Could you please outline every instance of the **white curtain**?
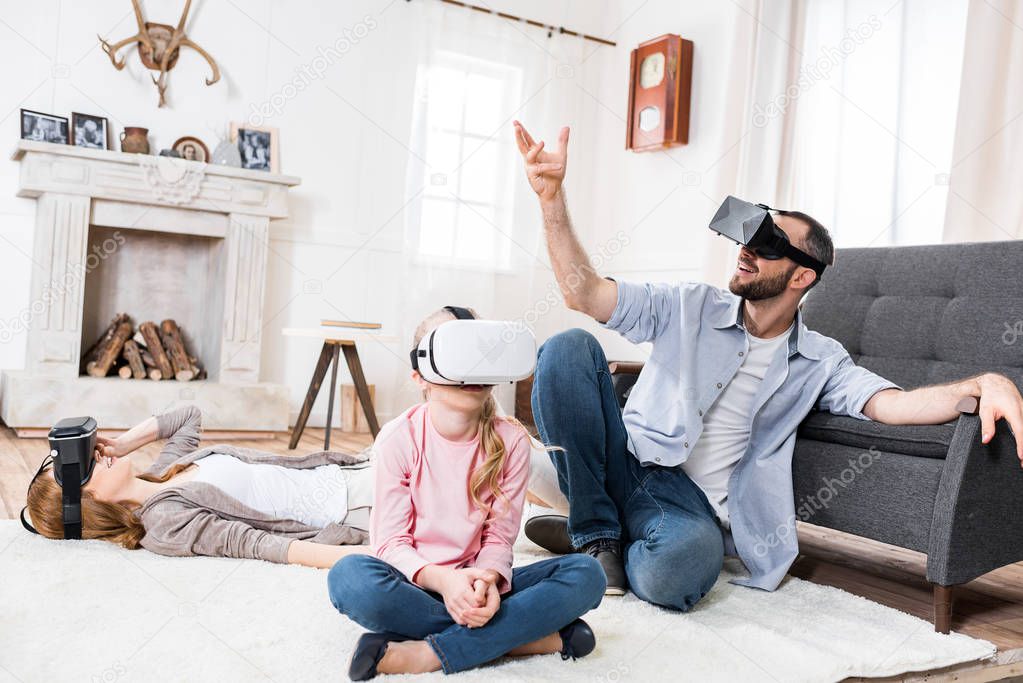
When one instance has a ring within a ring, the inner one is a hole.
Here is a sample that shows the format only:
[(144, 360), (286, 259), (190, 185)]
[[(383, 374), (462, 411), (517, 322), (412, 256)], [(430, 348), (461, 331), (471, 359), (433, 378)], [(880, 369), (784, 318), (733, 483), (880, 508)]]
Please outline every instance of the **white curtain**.
[(966, 43), (948, 203), (944, 226), (944, 242), (1004, 240), (1023, 238), (1023, 194), (1019, 190), (1023, 177), (1023, 77), (1023, 4), (1012, 0), (978, 0), (970, 2), (966, 31)]
[(800, 87), (796, 88), (791, 193), (786, 203), (810, 213), (830, 227), (838, 247), (940, 242), (948, 187), (966, 9), (966, 0), (859, 0), (852, 2), (813, 0), (806, 3)]

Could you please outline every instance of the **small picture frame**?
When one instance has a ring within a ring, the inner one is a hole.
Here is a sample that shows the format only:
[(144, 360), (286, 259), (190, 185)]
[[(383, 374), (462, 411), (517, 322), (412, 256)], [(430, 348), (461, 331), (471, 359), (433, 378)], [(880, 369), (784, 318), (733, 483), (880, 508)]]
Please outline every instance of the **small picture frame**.
[(69, 122), (67, 117), (62, 117), (25, 109), (21, 109), (21, 139), (46, 142), (57, 144), (69, 144)]
[(98, 116), (72, 112), (71, 120), (72, 144), (76, 146), (97, 149), (110, 149), (109, 124), (107, 118)]
[(280, 164), (277, 128), (254, 126), (242, 123), (232, 122), (231, 127), (231, 140), (236, 143), (241, 158), (242, 168), (267, 171), (278, 174)]
[(183, 159), (201, 162), (208, 163), (210, 158), (210, 154), (206, 145), (198, 138), (191, 136), (183, 136), (173, 143), (172, 149), (178, 152)]

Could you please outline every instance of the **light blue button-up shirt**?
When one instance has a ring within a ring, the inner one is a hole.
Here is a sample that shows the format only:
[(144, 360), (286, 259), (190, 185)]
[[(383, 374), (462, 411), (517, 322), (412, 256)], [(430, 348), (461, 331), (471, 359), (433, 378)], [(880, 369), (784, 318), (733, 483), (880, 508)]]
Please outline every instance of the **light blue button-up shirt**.
[[(772, 361), (753, 401), (749, 442), (727, 485), (732, 544), (752, 576), (734, 582), (773, 591), (784, 577), (798, 553), (791, 463), (798, 424), (815, 408), (867, 420), (862, 408), (877, 391), (898, 386), (855, 364), (838, 341), (806, 329), (799, 313), (786, 345), (782, 346)], [(742, 298), (701, 282), (677, 285), (618, 282), (618, 302), (606, 326), (634, 343), (653, 342), (652, 352), (631, 392), (623, 411), (630, 452), (645, 465), (677, 466), (686, 461), (702, 435), (704, 415), (738, 371), (749, 345), (742, 317)]]

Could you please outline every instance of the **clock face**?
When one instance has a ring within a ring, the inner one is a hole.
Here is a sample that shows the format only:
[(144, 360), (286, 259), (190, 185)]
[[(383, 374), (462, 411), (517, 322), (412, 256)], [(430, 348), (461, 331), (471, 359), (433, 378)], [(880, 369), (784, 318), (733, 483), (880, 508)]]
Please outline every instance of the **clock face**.
[(647, 89), (658, 85), (663, 81), (665, 70), (665, 56), (663, 52), (656, 52), (647, 56), (641, 63), (639, 84), (641, 88)]
[(642, 131), (647, 132), (651, 131), (657, 128), (661, 120), (661, 113), (659, 108), (654, 106), (649, 106), (642, 109), (639, 113), (639, 127)]

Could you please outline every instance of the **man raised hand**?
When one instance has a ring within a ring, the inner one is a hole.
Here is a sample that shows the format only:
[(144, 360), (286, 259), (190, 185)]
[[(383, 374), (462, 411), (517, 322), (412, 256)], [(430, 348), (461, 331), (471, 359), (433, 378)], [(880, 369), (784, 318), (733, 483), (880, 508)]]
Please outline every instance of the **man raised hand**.
[(530, 186), (539, 198), (543, 215), (546, 240), (553, 268), (567, 306), (591, 316), (601, 322), (607, 321), (614, 309), (617, 299), (617, 287), (615, 282), (601, 277), (590, 266), (589, 258), (573, 231), (562, 186), (566, 174), (568, 146), (570, 131), (568, 127), (560, 129), (557, 151), (546, 151), (544, 141), (536, 142), (520, 122), (515, 121), (514, 126), (517, 145), (525, 163), (525, 170)]

